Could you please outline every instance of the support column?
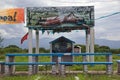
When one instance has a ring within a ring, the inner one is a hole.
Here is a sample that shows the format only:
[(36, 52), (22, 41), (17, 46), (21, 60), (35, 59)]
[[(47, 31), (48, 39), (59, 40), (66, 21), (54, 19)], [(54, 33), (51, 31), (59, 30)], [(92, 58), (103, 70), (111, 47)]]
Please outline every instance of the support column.
[(39, 30), (36, 30), (36, 53), (39, 53)]
[[(94, 53), (94, 27), (91, 27), (90, 30), (90, 53)], [(94, 55), (91, 55), (90, 58), (90, 62), (94, 62)]]
[[(32, 29), (29, 28), (28, 32), (29, 30), (28, 38), (29, 42), (28, 40), (28, 48), (29, 46), (28, 53), (31, 54), (32, 54)], [(29, 65), (29, 70), (28, 74), (30, 75), (33, 74), (34, 66), (33, 65)], [(31, 56), (29, 56), (29, 62), (33, 62), (33, 57)]]
[[(39, 30), (36, 30), (36, 54), (39, 54)], [(34, 73), (37, 74), (39, 70), (38, 65), (35, 65), (34, 68)], [(38, 62), (38, 56), (35, 56), (34, 58), (34, 62)]]
[[(86, 32), (86, 53), (90, 53), (90, 30), (87, 29)], [(86, 59), (88, 59), (85, 61), (89, 61), (89, 56), (88, 55)]]

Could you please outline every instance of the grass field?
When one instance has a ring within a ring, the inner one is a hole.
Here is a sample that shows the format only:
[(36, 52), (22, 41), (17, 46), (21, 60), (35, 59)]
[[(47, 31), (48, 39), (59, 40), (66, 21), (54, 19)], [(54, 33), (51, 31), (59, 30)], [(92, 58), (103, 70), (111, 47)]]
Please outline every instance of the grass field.
[(63, 77), (64, 76), (60, 76), (56, 75), (58, 76), (54, 75), (39, 75), (25, 76), (26, 75), (22, 76), (24, 75), (20, 76), (21, 75), (17, 76), (9, 76), (3, 77), (5, 76), (1, 77), (0, 76), (0, 80), (76, 80), (75, 76), (76, 77), (80, 78), (78, 79), (81, 80), (120, 80), (120, 76), (118, 75), (110, 75), (112, 76), (108, 75), (95, 75), (89, 74), (85, 75), (83, 74), (80, 74), (76, 75), (67, 75)]

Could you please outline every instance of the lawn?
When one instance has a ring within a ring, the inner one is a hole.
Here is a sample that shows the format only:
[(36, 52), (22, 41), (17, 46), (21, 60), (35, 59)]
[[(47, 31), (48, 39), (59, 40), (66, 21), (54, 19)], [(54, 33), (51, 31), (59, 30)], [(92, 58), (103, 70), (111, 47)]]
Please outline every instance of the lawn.
[(51, 75), (45, 74), (47, 75), (39, 75), (25, 76), (26, 75), (22, 76), (24, 75), (14, 76), (8, 76), (4, 77), (6, 76), (0, 77), (0, 80), (76, 80), (75, 76), (76, 77), (80, 78), (78, 79), (81, 80), (120, 80), (120, 76), (118, 75), (97, 75), (93, 74), (95, 75), (89, 74), (84, 75), (86, 74), (78, 74), (76, 75), (72, 74), (74, 75), (70, 74), (72, 75), (67, 75), (63, 77), (64, 76), (55, 75)]

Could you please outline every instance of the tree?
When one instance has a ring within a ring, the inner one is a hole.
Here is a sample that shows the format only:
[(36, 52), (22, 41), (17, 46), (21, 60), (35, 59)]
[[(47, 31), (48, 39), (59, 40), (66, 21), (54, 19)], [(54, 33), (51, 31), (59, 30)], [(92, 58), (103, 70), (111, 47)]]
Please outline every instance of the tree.
[(100, 46), (97, 44), (94, 45), (95, 52), (100, 52)]
[(23, 50), (17, 46), (15, 45), (10, 45), (4, 48), (4, 49), (6, 53), (22, 53)]
[(4, 39), (1, 35), (1, 32), (0, 35), (0, 47), (2, 47), (2, 43)]
[(120, 49), (111, 49), (110, 51), (114, 54), (120, 54)]
[(110, 48), (107, 46), (100, 46), (99, 48), (100, 52), (110, 52)]
[(6, 47), (4, 48), (20, 48), (18, 46), (14, 45), (10, 45)]

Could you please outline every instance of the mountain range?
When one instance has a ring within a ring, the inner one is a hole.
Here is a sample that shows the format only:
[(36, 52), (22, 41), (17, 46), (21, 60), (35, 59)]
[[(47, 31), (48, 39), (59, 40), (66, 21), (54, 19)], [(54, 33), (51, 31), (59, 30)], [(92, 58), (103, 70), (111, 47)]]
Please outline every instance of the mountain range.
[[(23, 48), (28, 48), (28, 40), (25, 40), (22, 45), (20, 42), (21, 39), (19, 38), (11, 38), (9, 39), (5, 39), (3, 43), (4, 48), (5, 47), (9, 45), (15, 45), (20, 46), (18, 47), (25, 49)], [(111, 48), (115, 48), (113, 49), (117, 48), (120, 48), (120, 41), (116, 41), (101, 39), (95, 39), (95, 44), (97, 44), (101, 46), (109, 46)], [(38, 41), (40, 41), (39, 46), (44, 48), (49, 49), (50, 47), (49, 41), (50, 42), (54, 40), (53, 38), (42, 38)], [(69, 39), (76, 42), (74, 43), (77, 44), (81, 44), (85, 45), (85, 38), (83, 37), (78, 37), (80, 38), (77, 37), (73, 39)], [(33, 47), (35, 47), (35, 39), (33, 39)]]

